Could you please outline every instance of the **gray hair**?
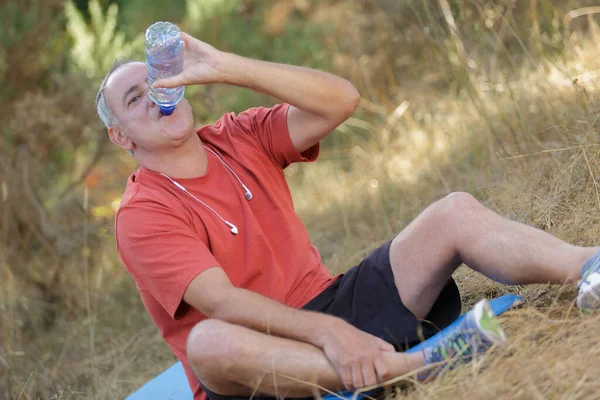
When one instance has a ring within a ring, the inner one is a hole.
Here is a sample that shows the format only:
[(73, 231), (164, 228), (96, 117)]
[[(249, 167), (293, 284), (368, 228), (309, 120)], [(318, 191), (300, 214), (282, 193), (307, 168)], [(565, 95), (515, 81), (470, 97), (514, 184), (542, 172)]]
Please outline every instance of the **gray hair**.
[[(112, 112), (106, 101), (104, 94), (107, 82), (111, 76), (116, 70), (122, 66), (137, 61), (130, 59), (117, 59), (113, 64), (104, 78), (101, 84), (96, 97), (96, 104), (97, 112), (100, 118), (104, 124), (106, 128), (110, 128), (112, 126), (118, 125), (118, 121)], [(134, 157), (133, 151), (131, 150), (128, 152)]]
[(111, 126), (118, 125), (118, 120), (114, 116), (110, 108), (107, 103), (104, 95), (104, 91), (106, 87), (107, 82), (111, 76), (116, 70), (122, 66), (137, 61), (130, 59), (117, 59), (113, 64), (104, 78), (101, 84), (96, 97), (96, 104), (97, 112), (100, 118), (106, 127), (106, 128), (110, 128)]

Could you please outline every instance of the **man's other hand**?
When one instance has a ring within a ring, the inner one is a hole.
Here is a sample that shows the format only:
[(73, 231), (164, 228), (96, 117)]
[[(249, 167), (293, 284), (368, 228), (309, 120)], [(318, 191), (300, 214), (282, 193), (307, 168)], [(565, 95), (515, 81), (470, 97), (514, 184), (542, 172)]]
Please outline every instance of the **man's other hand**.
[(355, 390), (382, 382), (389, 378), (389, 368), (381, 352), (395, 351), (393, 346), (379, 338), (359, 330), (342, 320), (337, 319), (331, 324), (323, 344), (323, 351), (340, 375), (347, 390)]

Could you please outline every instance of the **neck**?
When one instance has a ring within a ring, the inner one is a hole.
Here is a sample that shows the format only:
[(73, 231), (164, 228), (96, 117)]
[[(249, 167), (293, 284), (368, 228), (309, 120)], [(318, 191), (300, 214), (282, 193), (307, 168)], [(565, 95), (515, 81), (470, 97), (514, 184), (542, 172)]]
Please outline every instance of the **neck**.
[(171, 148), (158, 154), (151, 154), (147, 153), (138, 155), (136, 152), (136, 158), (141, 166), (157, 172), (162, 173), (175, 178), (192, 178), (201, 176), (206, 173), (207, 165), (207, 154), (198, 135), (194, 134), (187, 141), (179, 146)]

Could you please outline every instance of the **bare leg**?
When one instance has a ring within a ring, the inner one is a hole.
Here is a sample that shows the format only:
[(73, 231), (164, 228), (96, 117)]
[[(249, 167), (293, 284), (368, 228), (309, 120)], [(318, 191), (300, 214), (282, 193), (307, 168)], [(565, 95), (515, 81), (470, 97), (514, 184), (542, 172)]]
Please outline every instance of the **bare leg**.
[(454, 193), (429, 207), (393, 240), (390, 250), (390, 259), (397, 287), (404, 304), (419, 318), (425, 318), (435, 300), (455, 269), (463, 263), (470, 267), (499, 282), (509, 284), (552, 283), (574, 282), (579, 279), (583, 263), (596, 252), (597, 247), (580, 247), (569, 244), (541, 230), (506, 219), (486, 208), (468, 193)]
[[(291, 396), (306, 397), (314, 396), (319, 391), (314, 387), (314, 383), (330, 390), (336, 390), (344, 388), (341, 379), (324, 354), (319, 348), (306, 343), (268, 335), (243, 327), (216, 320), (207, 320), (198, 324), (192, 331), (188, 340), (188, 360), (196, 376), (210, 390), (218, 394), (250, 396), (253, 392), (274, 396), (287, 397)], [(389, 366), (391, 377), (399, 376), (416, 369), (424, 365), (423, 354), (419, 352), (410, 354), (390, 352), (383, 353)], [(302, 383), (297, 380), (313, 384)], [(284, 378), (291, 377), (296, 380)]]

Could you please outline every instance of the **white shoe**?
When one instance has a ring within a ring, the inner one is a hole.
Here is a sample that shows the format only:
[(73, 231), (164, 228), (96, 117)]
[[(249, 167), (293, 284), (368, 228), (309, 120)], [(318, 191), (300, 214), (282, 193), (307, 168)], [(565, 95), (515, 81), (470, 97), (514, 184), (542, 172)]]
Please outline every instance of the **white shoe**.
[(578, 284), (579, 288), (579, 291), (577, 299), (577, 306), (584, 312), (591, 312), (600, 309), (600, 250), (587, 260), (582, 269), (582, 277)]

